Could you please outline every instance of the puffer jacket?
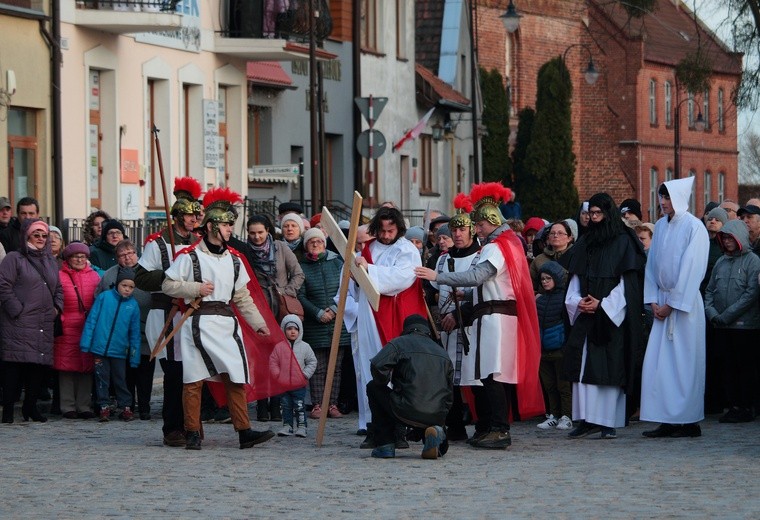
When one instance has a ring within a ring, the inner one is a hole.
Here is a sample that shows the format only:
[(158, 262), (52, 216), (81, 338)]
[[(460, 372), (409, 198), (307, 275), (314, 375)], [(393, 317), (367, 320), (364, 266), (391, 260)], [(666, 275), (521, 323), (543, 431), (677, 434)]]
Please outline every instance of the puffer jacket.
[[(298, 295), (299, 300), (304, 308), (304, 340), (314, 349), (328, 348), (331, 346), (334, 322), (322, 323), (319, 319), (325, 309), (330, 308), (337, 313), (337, 307), (334, 300), (340, 286), (341, 271), (343, 264), (341, 257), (331, 251), (326, 251), (325, 256), (315, 261), (305, 257), (301, 265), (305, 278)], [(350, 336), (342, 324), (339, 345), (350, 345)]]
[(566, 314), (565, 305), (565, 279), (568, 273), (561, 265), (554, 261), (547, 261), (540, 267), (539, 274), (545, 273), (550, 275), (554, 281), (555, 287), (549, 292), (545, 292), (542, 286), (536, 301), (537, 312), (543, 350), (555, 350), (561, 347), (569, 332), (569, 321)]
[(285, 348), (279, 348), (280, 344), (275, 347), (270, 358), (270, 373), (274, 379), (279, 379), (281, 374), (289, 374), (291, 369), (291, 363), (295, 360), (298, 364), (305, 378), (309, 380), (316, 370), (318, 361), (314, 353), (309, 344), (303, 341), (303, 325), (299, 317), (293, 314), (287, 314), (281, 321), (281, 329), (285, 332), (285, 325), (291, 322), (295, 322), (299, 328), (299, 336), (291, 343), (288, 339), (292, 352)]
[(726, 223), (717, 235), (722, 247), (722, 236), (732, 235), (741, 248), (733, 255), (725, 254), (715, 263), (705, 294), (705, 316), (716, 328), (748, 329), (760, 329), (760, 308), (758, 304), (759, 289), (758, 278), (760, 271), (760, 257), (754, 254), (750, 246), (748, 230), (742, 221), (733, 220)]
[[(29, 249), (25, 244), (21, 250), (10, 252), (0, 265), (0, 353), (2, 360), (12, 362), (25, 362), (46, 365), (53, 365), (53, 330), (56, 313), (55, 309), (63, 309), (63, 296), (58, 274), (58, 266), (50, 251), (50, 239), (42, 250)], [(31, 223), (39, 219), (26, 219), (21, 226), (22, 233), (26, 236), (26, 231)], [(35, 264), (42, 274), (33, 267), (31, 261)], [(51, 295), (50, 287), (54, 288)]]
[[(63, 309), (61, 315), (63, 334), (55, 339), (54, 348), (54, 360), (53, 367), (58, 370), (72, 372), (93, 372), (93, 355), (81, 351), (79, 344), (86, 319), (86, 313), (92, 308), (95, 297), (95, 291), (100, 279), (98, 275), (92, 268), (88, 266), (81, 270), (74, 270), (65, 261), (59, 272), (59, 277), (63, 292)], [(81, 298), (84, 309), (80, 308), (79, 298)], [(77, 290), (79, 294), (77, 298)]]
[(435, 425), (443, 425), (453, 402), (453, 381), (454, 371), (452, 363), (446, 351), (437, 343), (431, 339), (429, 326), (420, 324), (412, 324), (402, 330), (402, 335), (388, 342), (383, 348), (370, 362), (373, 381), (384, 385), (391, 381), (393, 388), (390, 397), (392, 410), (395, 416), (410, 424), (420, 427)]
[(88, 315), (80, 342), (80, 346), (83, 352), (90, 352), (98, 356), (112, 358), (129, 359), (130, 365), (134, 368), (138, 366), (140, 361), (140, 313), (139, 306), (134, 297), (123, 298), (115, 288), (99, 294), (96, 299), (92, 309)]
[(117, 264), (115, 248), (104, 239), (100, 238), (90, 248), (90, 261), (93, 266), (100, 268), (100, 270), (104, 271)]

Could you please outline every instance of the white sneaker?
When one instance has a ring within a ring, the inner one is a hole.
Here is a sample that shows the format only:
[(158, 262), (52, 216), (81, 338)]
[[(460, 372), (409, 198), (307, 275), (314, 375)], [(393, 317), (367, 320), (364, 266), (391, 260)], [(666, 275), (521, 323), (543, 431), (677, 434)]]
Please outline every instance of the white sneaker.
[(558, 421), (556, 425), (556, 429), (563, 430), (568, 430), (573, 428), (573, 424), (571, 420), (568, 416), (564, 415), (558, 420)]
[(302, 426), (298, 426), (295, 432), (295, 436), (304, 438), (307, 437), (307, 432), (306, 427)]
[(558, 422), (556, 418), (551, 414), (546, 414), (546, 420), (536, 426), (540, 429), (545, 430), (551, 429), (557, 426)]
[(289, 436), (293, 435), (293, 431), (292, 427), (288, 425), (284, 425), (278, 432), (277, 436)]

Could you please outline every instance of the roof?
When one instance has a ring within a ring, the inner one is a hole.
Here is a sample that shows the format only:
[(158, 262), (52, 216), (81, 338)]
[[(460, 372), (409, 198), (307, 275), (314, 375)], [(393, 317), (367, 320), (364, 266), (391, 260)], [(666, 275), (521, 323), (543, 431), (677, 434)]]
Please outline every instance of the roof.
[(293, 89), (296, 88), (293, 83), (290, 77), (284, 70), (279, 62), (267, 61), (249, 61), (247, 64), (247, 78), (253, 85), (269, 87)]
[(421, 63), (428, 69), (434, 71), (438, 70), (440, 55), (442, 25), (444, 12), (444, 6), (445, 2), (441, 0), (417, 0), (415, 3), (415, 15), (416, 19), (415, 36), (415, 56), (416, 62)]
[(459, 92), (443, 81), (421, 63), (416, 63), (416, 81), (417, 99), (424, 105), (431, 106), (440, 105), (447, 106), (455, 110), (468, 110), (469, 100)]
[(627, 38), (633, 40), (640, 39), (643, 43), (643, 60), (675, 66), (688, 54), (695, 52), (700, 44), (710, 57), (714, 71), (729, 74), (741, 74), (741, 55), (731, 52), (717, 36), (699, 20), (695, 23), (693, 12), (682, 1), (664, 0), (657, 0), (654, 9), (640, 18), (631, 18), (626, 10), (617, 2), (610, 2), (606, 0), (590, 0)]

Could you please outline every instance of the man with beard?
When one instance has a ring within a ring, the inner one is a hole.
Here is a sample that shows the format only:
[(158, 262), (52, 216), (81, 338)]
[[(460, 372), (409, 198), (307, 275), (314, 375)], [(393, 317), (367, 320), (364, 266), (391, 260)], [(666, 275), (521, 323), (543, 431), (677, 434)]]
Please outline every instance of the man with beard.
[(202, 224), (202, 239), (179, 254), (167, 272), (161, 288), (169, 296), (184, 299), (186, 304), (197, 298), (201, 300), (191, 319), (186, 320), (181, 327), (182, 344), (184, 425), (186, 433), (186, 449), (201, 450), (200, 415), (202, 389), (204, 380), (223, 381), (234, 426), (239, 435), (240, 449), (248, 448), (271, 439), (275, 434), (271, 431), (254, 431), (250, 427), (244, 384), (250, 383), (249, 360), (242, 343), (240, 326), (230, 304), (234, 305), (251, 327), (259, 336), (268, 336), (270, 332), (265, 321), (253, 301), (247, 286), (249, 276), (239, 253), (230, 250), (227, 246), (237, 214), (231, 209), (233, 204), (242, 202), (239, 195), (225, 188), (217, 188), (208, 191), (204, 198), (205, 214)]
[[(366, 270), (381, 295), (378, 312), (372, 309), (364, 291), (354, 282), (350, 287), (351, 294), (358, 303), (357, 312), (357, 327), (358, 342), (362, 363), (367, 362), (377, 354), (384, 345), (401, 334), (404, 320), (407, 316), (414, 314), (427, 315), (421, 283), (414, 275), (414, 268), (421, 266), (421, 257), (416, 247), (403, 236), (407, 228), (400, 210), (391, 207), (380, 207), (369, 224), (368, 233), (375, 238), (365, 243), (361, 255), (356, 258), (356, 264)], [(368, 437), (362, 444), (362, 448), (375, 448), (371, 426), (368, 424)], [(397, 447), (409, 447), (399, 431)]]
[(572, 405), (574, 421), (579, 421), (577, 427), (567, 435), (574, 440), (599, 432), (602, 439), (616, 438), (616, 428), (626, 426), (626, 395), (637, 396), (644, 342), (641, 316), (643, 311), (642, 296), (643, 271), (646, 257), (641, 243), (631, 229), (622, 222), (618, 208), (611, 197), (605, 193), (599, 193), (590, 198), (588, 210), (590, 218), (587, 231), (559, 262), (567, 269), (570, 279), (565, 302), (572, 328), (563, 350), (566, 376), (573, 384)]
[[(171, 208), (173, 224), (147, 238), (142, 255), (135, 270), (135, 282), (138, 289), (151, 292), (151, 306), (146, 320), (145, 335), (151, 350), (156, 344), (172, 306), (172, 298), (162, 293), (161, 286), (165, 276), (165, 272), (173, 263), (174, 253), (171, 249), (170, 233), (173, 234), (173, 242), (177, 253), (197, 241), (198, 237), (194, 232), (201, 210), (201, 206), (197, 199), (201, 193), (201, 187), (197, 180), (191, 177), (176, 178), (173, 192), (177, 200)], [(160, 365), (164, 374), (163, 383), (164, 394), (162, 411), (163, 425), (163, 444), (175, 448), (185, 446), (184, 423), (182, 403), (182, 364), (179, 345), (180, 338), (177, 334), (158, 355)], [(171, 325), (166, 334), (173, 329)]]
[(701, 435), (700, 421), (704, 418), (705, 358), (705, 315), (703, 302), (699, 289), (706, 271), (709, 248), (708, 232), (700, 220), (687, 212), (694, 177), (665, 182), (658, 190), (661, 209), (664, 216), (657, 221), (646, 267), (644, 291), (644, 304), (651, 304), (655, 319), (650, 334), (643, 366), (640, 420), (662, 423), (657, 429), (643, 432), (644, 437), (697, 437)]
[(469, 330), (470, 347), (475, 358), (473, 378), (481, 381), (484, 405), (481, 435), (470, 442), (473, 447), (487, 449), (507, 449), (511, 444), (509, 420), (513, 392), (516, 392), (518, 413), (522, 420), (545, 412), (538, 374), (541, 349), (534, 294), (522, 244), (510, 227), (504, 222), (498, 207), (499, 202), (510, 199), (510, 191), (499, 183), (482, 183), (473, 187), (470, 194), (474, 209), (471, 217), (479, 237), (487, 242), (470, 269), (464, 272), (447, 272), (439, 273), (427, 268), (414, 269), (418, 277), (453, 287), (473, 287), (473, 323)]
[[(464, 425), (461, 386), (482, 386), (479, 380), (475, 379), (475, 354), (471, 349), (461, 321), (463, 307), (465, 298), (471, 300), (471, 296), (458, 295), (456, 287), (430, 282), (433, 288), (439, 291), (438, 301), (441, 329), (441, 343), (447, 351), (454, 367), (454, 383), (453, 403), (446, 419), (449, 441), (466, 440), (468, 436)], [(464, 272), (469, 270), (480, 248), (479, 243), (475, 240), (474, 229), (469, 213), (472, 209), (472, 204), (467, 195), (460, 193), (453, 199), (457, 212), (449, 222), (449, 228), (454, 244), (448, 251), (440, 256), (435, 266), (435, 271), (439, 274), (449, 272)]]

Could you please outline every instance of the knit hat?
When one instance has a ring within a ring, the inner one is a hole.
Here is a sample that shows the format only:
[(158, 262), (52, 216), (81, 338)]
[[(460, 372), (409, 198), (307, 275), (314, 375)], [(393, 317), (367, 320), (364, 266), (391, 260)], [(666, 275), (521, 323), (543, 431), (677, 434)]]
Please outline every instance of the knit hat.
[(48, 234), (49, 229), (48, 225), (42, 220), (38, 219), (30, 224), (27, 229), (26, 234), (27, 240), (33, 232), (38, 231), (43, 231)]
[(341, 220), (338, 222), (338, 226), (341, 230), (348, 231), (350, 228), (350, 223), (349, 221), (344, 219), (345, 220)]
[(308, 230), (303, 234), (303, 243), (304, 245), (308, 244), (309, 240), (317, 238), (321, 240), (324, 243), (326, 243), (326, 238), (322, 230), (318, 228), (312, 228)]
[(88, 259), (90, 256), (90, 251), (89, 247), (85, 244), (77, 241), (70, 244), (63, 250), (62, 255), (64, 260), (68, 260), (72, 256), (78, 254), (85, 254)]
[(125, 280), (129, 280), (134, 281), (135, 279), (135, 273), (133, 269), (129, 267), (120, 267), (117, 274), (116, 281), (116, 286), (120, 283)]
[(108, 234), (108, 232), (115, 229), (121, 231), (122, 235), (126, 238), (125, 228), (118, 220), (113, 219), (103, 222), (102, 227), (101, 237), (105, 238)]
[(424, 242), (425, 238), (425, 233), (424, 229), (420, 226), (414, 226), (409, 228), (406, 232), (404, 236), (408, 240), (416, 239)]
[(625, 199), (620, 206), (621, 216), (628, 212), (633, 213), (640, 221), (642, 218), (641, 206), (640, 202), (635, 199)]
[(313, 228), (317, 226), (321, 221), (322, 214), (320, 213), (316, 213), (318, 214), (313, 215), (309, 221), (310, 226)]
[(573, 219), (568, 218), (562, 221), (570, 228), (572, 237), (574, 241), (577, 241), (578, 237), (578, 226), (577, 222)]
[(526, 222), (522, 232), (523, 237), (525, 237), (529, 231), (533, 231), (536, 233), (542, 229), (545, 225), (545, 221), (538, 217), (531, 217)]
[(728, 220), (728, 215), (725, 209), (719, 207), (711, 209), (707, 215), (708, 220), (712, 218), (719, 220), (722, 224), (726, 224)]
[(446, 214), (443, 214), (433, 219), (432, 219), (429, 225), (429, 230), (432, 230), (437, 224), (444, 223), (448, 223), (450, 219)]
[(300, 235), (304, 233), (304, 227), (303, 220), (299, 214), (291, 213), (282, 216), (280, 223), (280, 228), (282, 228), (286, 221), (294, 221), (298, 226), (300, 231)]
[(452, 235), (449, 227), (448, 224), (446, 224), (442, 226), (436, 231), (436, 239), (440, 238), (442, 236), (446, 236), (450, 238), (452, 237)]
[(63, 236), (61, 231), (58, 227), (51, 225), (49, 225), (49, 233), (55, 233), (59, 236), (61, 240), (63, 240)]

